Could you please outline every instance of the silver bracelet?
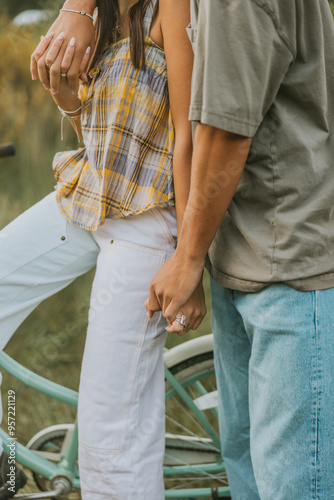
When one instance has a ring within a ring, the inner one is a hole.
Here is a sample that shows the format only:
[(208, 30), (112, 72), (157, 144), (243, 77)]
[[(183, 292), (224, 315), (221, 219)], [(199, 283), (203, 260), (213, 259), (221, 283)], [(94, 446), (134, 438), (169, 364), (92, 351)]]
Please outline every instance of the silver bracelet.
[(61, 7), (60, 12), (62, 11), (75, 13), (87, 16), (90, 17), (94, 22), (94, 17), (86, 12), (82, 10), (83, 11), (69, 9), (63, 8), (62, 9)]

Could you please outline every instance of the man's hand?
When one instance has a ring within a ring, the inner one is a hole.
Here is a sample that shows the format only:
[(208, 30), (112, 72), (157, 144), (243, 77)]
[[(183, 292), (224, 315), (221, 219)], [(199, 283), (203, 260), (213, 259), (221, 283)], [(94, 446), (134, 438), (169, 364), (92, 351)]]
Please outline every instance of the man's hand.
[(155, 311), (162, 311), (169, 324), (175, 328), (175, 317), (180, 313), (185, 315), (189, 326), (186, 331), (197, 328), (204, 316), (206, 311), (202, 286), (200, 282), (202, 277), (204, 264), (199, 262), (190, 262), (186, 263), (184, 259), (180, 259), (177, 250), (175, 254), (163, 265), (155, 275), (151, 283), (149, 299), (144, 303), (150, 317), (152, 316)]
[[(85, 72), (87, 68), (87, 61), (86, 52), (89, 46), (92, 54), (95, 43), (95, 28), (91, 18), (86, 16), (68, 12), (60, 12), (59, 16), (50, 28), (46, 36), (41, 41), (34, 52), (31, 57), (31, 74), (33, 80), (40, 79), (44, 86), (54, 94), (58, 94), (61, 77), (61, 73), (66, 72), (69, 85), (73, 93), (77, 93), (78, 89), (78, 82), (79, 76), (83, 81), (87, 81), (87, 77)], [(75, 44), (75, 49), (69, 65), (67, 49), (74, 38)], [(81, 10), (73, 4), (68, 7), (76, 10)], [(93, 9), (88, 10), (86, 6), (86, 11), (91, 14)], [(96, 2), (89, 2), (94, 6)]]
[[(251, 139), (206, 125), (198, 124), (195, 136), (195, 143), (192, 166), (190, 195), (178, 237), (178, 244), (175, 253), (158, 271), (151, 282), (150, 295), (145, 304), (150, 316), (155, 311), (161, 310), (169, 323), (173, 325), (176, 315), (185, 313), (184, 309), (199, 283), (203, 272), (205, 257), (236, 190), (248, 155)], [(214, 189), (212, 194), (212, 185)]]

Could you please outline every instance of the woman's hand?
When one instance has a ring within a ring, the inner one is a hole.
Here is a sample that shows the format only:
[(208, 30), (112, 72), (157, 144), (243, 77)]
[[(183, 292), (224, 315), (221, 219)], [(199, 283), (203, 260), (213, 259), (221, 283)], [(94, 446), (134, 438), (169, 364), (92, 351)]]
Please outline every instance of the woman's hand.
[[(61, 77), (58, 94), (51, 94), (55, 102), (63, 112), (62, 114), (68, 117), (73, 128), (76, 133), (78, 140), (78, 142), (83, 141), (83, 137), (81, 125), (81, 101), (77, 94), (73, 93), (69, 85), (66, 75)], [(61, 136), (63, 139), (63, 120), (61, 123)], [(65, 58), (67, 57), (65, 53)]]
[(166, 329), (168, 332), (175, 333), (180, 336), (181, 336), (190, 331), (198, 328), (202, 321), (207, 311), (206, 309), (204, 289), (203, 288), (202, 282), (200, 282), (197, 287), (195, 291), (187, 303), (183, 305), (177, 316), (185, 315), (185, 326), (182, 325), (178, 320), (174, 320)]
[[(70, 79), (68, 74), (76, 51), (76, 42), (73, 37), (65, 50), (61, 69), (59, 89), (57, 93), (51, 92), (53, 99), (60, 108), (67, 111), (72, 111), (78, 108), (80, 104), (77, 91), (73, 92)], [(81, 64), (87, 65), (90, 57), (90, 51), (86, 50)], [(50, 78), (54, 77), (57, 70), (52, 65), (48, 71), (50, 72)], [(75, 84), (76, 90), (79, 85), (79, 75), (76, 75)], [(57, 43), (60, 45), (63, 41), (58, 37)]]
[[(175, 328), (180, 332), (184, 333), (199, 326), (206, 312), (204, 293), (202, 285), (202, 280), (204, 263), (200, 262), (191, 262), (188, 266), (183, 258), (180, 260), (177, 248), (174, 254), (156, 273), (151, 282), (149, 298), (144, 302), (150, 319), (156, 311), (162, 311), (164, 316), (173, 329), (167, 331), (176, 331)], [(186, 323), (190, 326), (184, 331), (183, 326), (175, 319), (178, 314), (186, 316)]]
[[(95, 28), (92, 19), (87, 16), (69, 12), (60, 12), (59, 16), (50, 28), (47, 34), (41, 41), (34, 52), (31, 57), (31, 74), (33, 80), (40, 79), (46, 89), (51, 90), (52, 94), (58, 94), (61, 80), (61, 73), (67, 73), (67, 78), (69, 86), (73, 93), (77, 93), (78, 89), (79, 76), (83, 81), (87, 81), (87, 77), (85, 73), (89, 60), (86, 56), (86, 51), (89, 46), (92, 50), (95, 45)], [(76, 6), (74, 2), (66, 2), (65, 6), (74, 10), (81, 10), (85, 8), (86, 13), (92, 14), (95, 6), (95, 0), (86, 0), (83, 6), (81, 1), (80, 7)], [(68, 54), (67, 50), (74, 37), (76, 42), (69, 67), (68, 64)]]

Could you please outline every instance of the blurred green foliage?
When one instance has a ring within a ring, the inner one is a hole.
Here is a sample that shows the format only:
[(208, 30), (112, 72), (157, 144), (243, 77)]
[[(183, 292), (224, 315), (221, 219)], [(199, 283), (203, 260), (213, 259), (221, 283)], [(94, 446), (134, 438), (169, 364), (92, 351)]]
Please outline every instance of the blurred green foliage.
[[(0, 100), (1, 117), (0, 126), (0, 142), (14, 141), (17, 153), (14, 157), (0, 160), (0, 229), (27, 208), (53, 190), (54, 182), (51, 166), (52, 158), (57, 150), (69, 149), (77, 145), (75, 135), (69, 127), (66, 134), (67, 140), (62, 144), (60, 140), (60, 117), (51, 97), (40, 83), (31, 81), (29, 66), (31, 55), (46, 27), (40, 26), (21, 29), (14, 28), (7, 16), (0, 16), (0, 83), (1, 87)], [(48, 301), (35, 311), (14, 335), (5, 350), (17, 360), (40, 374), (76, 389), (78, 385), (79, 371), (86, 327), (86, 315), (91, 277), (90, 275), (58, 297)], [(6, 388), (13, 388), (17, 393), (17, 437), (26, 441), (36, 432), (43, 427), (58, 422), (71, 421), (74, 416), (73, 410), (47, 398), (28, 388), (5, 374), (2, 394), (4, 412), (6, 416)]]
[(25, 10), (35, 9), (48, 10), (55, 11), (59, 9), (59, 6), (63, 4), (65, 0), (64, 1), (60, 0), (1, 0), (0, 9), (0, 13), (13, 17)]

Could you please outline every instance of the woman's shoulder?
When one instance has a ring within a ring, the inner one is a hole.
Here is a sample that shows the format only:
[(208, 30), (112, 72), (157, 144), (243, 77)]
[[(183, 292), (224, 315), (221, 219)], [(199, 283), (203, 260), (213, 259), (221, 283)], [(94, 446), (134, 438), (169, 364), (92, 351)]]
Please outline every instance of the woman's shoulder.
[(162, 48), (164, 43), (161, 25), (161, 10), (162, 9), (158, 8), (153, 18), (150, 30), (150, 37), (155, 43), (156, 44)]

